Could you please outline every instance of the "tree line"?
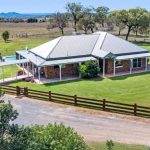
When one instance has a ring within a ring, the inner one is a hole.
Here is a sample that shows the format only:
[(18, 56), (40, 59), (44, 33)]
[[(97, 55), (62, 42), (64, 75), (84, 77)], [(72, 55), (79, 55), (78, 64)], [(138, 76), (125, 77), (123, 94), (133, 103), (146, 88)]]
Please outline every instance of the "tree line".
[(64, 29), (69, 26), (69, 22), (73, 24), (74, 31), (77, 32), (78, 30), (82, 30), (87, 34), (88, 32), (92, 32), (92, 33), (100, 28), (105, 28), (106, 26), (108, 30), (113, 30), (114, 26), (118, 26), (118, 34), (120, 35), (122, 30), (126, 28), (127, 30), (126, 36), (126, 40), (128, 40), (128, 38), (132, 30), (137, 36), (139, 32), (141, 34), (145, 34), (149, 33), (150, 17), (150, 12), (147, 10), (143, 8), (135, 8), (127, 10), (118, 10), (110, 12), (110, 10), (108, 7), (102, 6), (96, 8), (90, 7), (85, 7), (80, 3), (67, 3), (66, 6), (66, 12), (64, 13), (57, 12), (50, 20), (50, 22), (48, 26), (47, 27), (48, 30), (58, 27), (63, 35), (64, 35)]

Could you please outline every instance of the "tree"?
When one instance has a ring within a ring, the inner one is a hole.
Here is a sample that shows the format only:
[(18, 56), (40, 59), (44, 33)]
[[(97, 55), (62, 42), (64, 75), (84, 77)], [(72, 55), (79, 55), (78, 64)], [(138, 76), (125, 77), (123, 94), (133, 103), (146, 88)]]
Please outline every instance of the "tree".
[(79, 28), (85, 31), (86, 34), (88, 30), (91, 30), (92, 34), (94, 32), (95, 22), (94, 17), (94, 13), (92, 13), (92, 9), (88, 8), (84, 8), (83, 12), (81, 14), (82, 17), (81, 18), (79, 21)]
[(111, 139), (110, 141), (108, 141), (107, 140), (106, 145), (108, 149), (109, 150), (113, 150), (113, 148), (115, 145)]
[(96, 18), (95, 18), (98, 23), (102, 25), (102, 27), (104, 27), (104, 23), (107, 17), (108, 11), (109, 13), (109, 8), (104, 6), (100, 6), (102, 7), (99, 7), (95, 9), (96, 13)]
[(68, 127), (66, 127), (62, 124), (48, 124), (47, 126), (35, 125), (31, 127), (23, 127), (19, 128), (19, 129), (15, 136), (14, 135), (11, 142), (11, 146), (12, 146), (14, 150), (28, 150), (30, 149), (35, 150), (39, 150), (43, 149), (48, 150), (77, 150), (89, 150), (91, 149), (87, 146), (82, 137), (79, 136), (72, 128)]
[(2, 37), (5, 42), (9, 39), (9, 35), (10, 35), (8, 31), (4, 31), (2, 34)]
[(18, 115), (17, 111), (13, 109), (13, 106), (9, 103), (7, 104), (1, 101), (0, 106), (0, 149), (3, 150), (42, 150), (40, 149), (52, 150), (56, 149), (57, 150), (85, 150), (90, 150), (90, 149), (84, 141), (82, 137), (75, 132), (72, 128), (68, 127), (66, 127), (62, 124), (49, 124), (46, 126), (39, 125), (27, 126), (19, 126), (16, 124), (12, 124), (12, 122), (16, 119)]
[(29, 18), (28, 20), (27, 18), (27, 23), (37, 23), (38, 21), (38, 19), (34, 18)]
[(67, 14), (61, 13), (57, 12), (59, 13), (56, 13), (55, 17), (54, 17), (58, 28), (61, 30), (62, 35), (64, 35), (64, 28), (67, 26), (68, 20)]
[(84, 78), (92, 78), (97, 77), (97, 76), (99, 72), (100, 71), (98, 67), (98, 63), (95, 61), (93, 61), (91, 60), (86, 62), (80, 66), (79, 70), (81, 74), (81, 77)]
[(122, 13), (119, 12), (121, 11), (115, 11), (111, 12), (108, 16), (108, 18), (112, 20), (113, 23), (114, 21), (119, 30), (118, 31), (118, 35), (120, 36), (121, 35), (121, 31), (125, 28), (125, 25), (122, 21)]
[(10, 103), (6, 104), (5, 105), (4, 101), (1, 101), (0, 104), (0, 149), (5, 149), (5, 150), (9, 149), (9, 145), (10, 137), (11, 136), (15, 133), (14, 132), (18, 126), (13, 124), (11, 124), (9, 123), (13, 121), (17, 118), (18, 114), (17, 111), (13, 109), (12, 105)]
[(81, 14), (83, 7), (80, 3), (68, 3), (66, 6), (67, 11), (71, 14), (74, 24), (75, 33), (76, 31), (77, 33), (77, 23), (80, 19), (81, 18)]
[(126, 26), (128, 30), (126, 35), (126, 39), (127, 41), (130, 34), (130, 32), (134, 30), (134, 29), (138, 30), (136, 29), (144, 27), (149, 27), (150, 20), (150, 16), (149, 12), (145, 9), (141, 8), (134, 8), (136, 9), (122, 10), (116, 11), (116, 15), (118, 16), (117, 19), (119, 18), (120, 23), (122, 23)]
[(127, 17), (125, 21), (124, 22), (127, 26), (128, 27), (128, 31), (126, 37), (126, 39), (127, 41), (130, 34), (131, 31), (135, 28), (143, 27), (148, 20), (148, 22), (150, 21), (150, 17), (149, 12), (145, 9), (141, 8), (138, 8), (134, 9), (129, 9), (127, 13)]

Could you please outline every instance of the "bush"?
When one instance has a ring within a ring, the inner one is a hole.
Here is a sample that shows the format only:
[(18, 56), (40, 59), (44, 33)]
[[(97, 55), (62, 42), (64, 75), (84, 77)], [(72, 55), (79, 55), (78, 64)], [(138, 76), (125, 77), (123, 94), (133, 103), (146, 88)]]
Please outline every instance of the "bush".
[(106, 145), (108, 150), (113, 150), (114, 145), (115, 146), (112, 140), (108, 141), (107, 140)]
[(10, 35), (8, 31), (6, 31), (2, 33), (2, 38), (3, 38), (5, 42), (9, 39), (9, 35)]
[(82, 78), (92, 78), (97, 77), (98, 74), (100, 70), (98, 67), (98, 63), (95, 61), (89, 60), (91, 61), (88, 61), (81, 65), (79, 69), (80, 73)]
[(11, 144), (10, 146), (15, 150), (21, 150), (19, 149), (26, 150), (30, 150), (28, 149), (37, 150), (79, 150), (88, 150), (90, 149), (83, 140), (72, 128), (68, 127), (66, 127), (62, 124), (59, 125), (55, 124), (48, 124), (47, 126), (43, 126), (37, 125), (30, 127), (24, 127), (20, 128), (18, 132), (12, 139)]
[(82, 137), (77, 134), (72, 128), (68, 127), (66, 127), (62, 124), (56, 125), (58, 124), (48, 124), (47, 126), (37, 125), (24, 127), (26, 126), (21, 127), (16, 124), (12, 124), (12, 122), (16, 119), (18, 115), (17, 111), (13, 109), (12, 105), (10, 103), (6, 104), (3, 102), (4, 103), (0, 103), (0, 150), (51, 150), (90, 150), (90, 149), (84, 141)]

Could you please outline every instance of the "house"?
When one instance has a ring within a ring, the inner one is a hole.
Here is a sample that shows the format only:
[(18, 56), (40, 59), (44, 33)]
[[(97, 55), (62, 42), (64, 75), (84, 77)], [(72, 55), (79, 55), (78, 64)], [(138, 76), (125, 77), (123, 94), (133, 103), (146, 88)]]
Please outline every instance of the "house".
[(115, 76), (121, 74), (131, 74), (137, 71), (148, 71), (148, 62), (150, 54), (147, 50), (115, 36), (111, 34), (104, 32), (98, 32), (88, 35), (81, 35), (65, 36), (59, 37), (53, 40), (34, 48), (30, 50), (16, 51), (17, 59), (25, 58), (29, 60), (29, 65), (32, 72), (34, 76), (38, 75), (39, 81), (42, 77), (48, 79), (59, 78), (61, 81), (63, 77), (69, 77), (78, 76), (79, 78), (79, 73), (78, 68), (80, 64), (86, 62), (84, 61), (93, 60), (97, 61), (101, 70), (101, 75), (104, 77), (111, 76)]

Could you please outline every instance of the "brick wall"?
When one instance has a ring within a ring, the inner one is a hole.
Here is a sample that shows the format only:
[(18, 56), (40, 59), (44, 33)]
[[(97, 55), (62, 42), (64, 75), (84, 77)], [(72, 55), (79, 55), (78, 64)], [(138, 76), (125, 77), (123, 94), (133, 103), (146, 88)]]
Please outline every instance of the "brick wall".
[[(62, 77), (66, 77), (77, 76), (79, 75), (78, 68), (78, 64), (66, 64), (64, 68), (62, 68)], [(45, 77), (48, 78), (59, 78), (60, 73), (59, 72), (59, 68), (55, 68), (54, 66), (46, 66), (44, 67)]]
[[(117, 68), (116, 69), (116, 73), (119, 72), (125, 72), (130, 71), (130, 60), (123, 60), (122, 63), (123, 67)], [(106, 62), (106, 68), (105, 69), (106, 73), (110, 74), (113, 73), (114, 63), (112, 59), (107, 59)], [(146, 58), (142, 58), (142, 67), (137, 68), (133, 68), (132, 71), (144, 70), (146, 65)]]

